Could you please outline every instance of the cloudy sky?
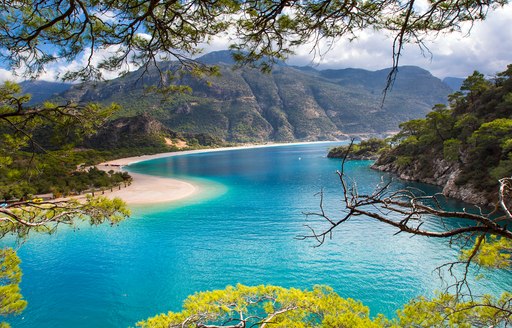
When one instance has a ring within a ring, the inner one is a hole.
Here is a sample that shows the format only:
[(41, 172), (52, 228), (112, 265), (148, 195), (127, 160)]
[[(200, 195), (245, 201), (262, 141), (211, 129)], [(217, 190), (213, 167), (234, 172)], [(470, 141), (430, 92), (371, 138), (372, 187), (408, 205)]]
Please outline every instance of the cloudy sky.
[[(415, 65), (427, 69), (440, 79), (448, 76), (457, 77), (466, 77), (476, 69), (489, 76), (504, 70), (508, 64), (512, 64), (512, 4), (488, 13), (487, 20), (475, 23), (471, 29), (469, 25), (464, 28), (462, 32), (439, 36), (425, 43), (431, 54), (423, 54), (420, 48), (415, 45), (407, 45), (400, 60), (400, 65)], [(341, 40), (337, 42), (332, 49), (320, 57), (312, 55), (310, 47), (305, 46), (296, 50), (296, 55), (290, 58), (289, 64), (298, 65), (311, 65), (319, 69), (332, 68), (360, 68), (374, 70), (386, 68), (392, 66), (392, 38), (381, 33), (370, 31), (360, 34), (360, 38), (352, 42)], [(71, 63), (53, 65), (40, 78), (46, 80), (55, 80), (59, 72), (63, 72), (68, 68), (76, 68), (84, 62), (79, 59)], [(226, 49), (228, 44), (226, 39), (219, 38), (205, 48), (205, 52)], [(6, 69), (0, 68), (0, 80), (21, 80)], [(115, 77), (111, 75), (106, 78)]]
[[(466, 77), (476, 69), (487, 75), (493, 75), (504, 70), (508, 64), (512, 64), (512, 5), (510, 4), (504, 7), (489, 13), (485, 21), (478, 22), (470, 29), (469, 24), (465, 27), (463, 33), (453, 33), (449, 35), (442, 35), (426, 43), (431, 53), (424, 56), (417, 45), (406, 45), (399, 65), (414, 65), (422, 67), (430, 71), (434, 75), (441, 78), (449, 76), (458, 77)], [(392, 66), (392, 39), (382, 34), (374, 33), (366, 33), (363, 37), (352, 43), (346, 41), (338, 42), (333, 49), (324, 56), (318, 63), (320, 68), (339, 68), (354, 67), (375, 70)], [(301, 53), (289, 62), (297, 64), (306, 64), (312, 60), (308, 49), (303, 49)]]

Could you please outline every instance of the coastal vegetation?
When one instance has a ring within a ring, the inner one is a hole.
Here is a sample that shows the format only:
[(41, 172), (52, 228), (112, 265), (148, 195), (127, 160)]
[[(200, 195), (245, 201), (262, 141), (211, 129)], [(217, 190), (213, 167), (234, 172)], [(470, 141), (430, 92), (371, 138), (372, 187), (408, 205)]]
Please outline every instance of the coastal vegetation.
[(438, 105), (423, 119), (412, 120), (401, 124), (401, 131), (391, 140), (397, 146), (384, 152), (374, 164), (374, 168), (397, 173), (403, 178), (431, 183), (442, 186), (446, 195), (483, 205), (497, 204), (499, 179), (512, 176), (512, 64), (505, 71), (500, 73), (492, 80), (485, 79), (481, 73), (475, 72), (464, 81), (460, 91), (450, 95), (450, 106)]
[(507, 70), (497, 74), (493, 79), (487, 79), (480, 73), (476, 71), (463, 82), (460, 90), (450, 95), (448, 105), (437, 104), (425, 118), (411, 120), (400, 124), (400, 131), (394, 136), (384, 140), (372, 138), (347, 146), (337, 147), (329, 151), (328, 157), (354, 159), (371, 159), (376, 160), (372, 168), (395, 173), (404, 179), (425, 182), (444, 187), (443, 194), (481, 205), (495, 205), (498, 199), (498, 188), (500, 179), (512, 176), (512, 65), (508, 65)]
[(369, 138), (368, 140), (363, 140), (359, 143), (348, 146), (341, 146), (330, 149), (327, 155), (328, 158), (342, 158), (346, 156), (347, 159), (372, 160), (377, 159), (382, 152), (386, 151), (389, 147), (388, 142), (382, 139), (376, 138)]
[[(127, 172), (105, 172), (93, 167), (87, 167), (88, 163), (96, 163), (101, 162), (103, 158), (100, 153), (93, 151), (66, 152), (66, 156), (62, 158), (62, 151), (55, 151), (50, 153), (37, 155), (22, 152), (10, 157), (11, 165), (0, 167), (0, 199), (7, 203), (18, 200), (28, 200), (40, 194), (51, 194), (51, 198), (73, 195), (79, 195), (86, 191), (90, 191), (114, 188), (131, 182), (131, 178)], [(32, 160), (33, 166), (27, 165), (28, 160)]]
[(358, 301), (348, 298), (342, 298), (330, 288), (325, 286), (316, 286), (311, 290), (304, 290), (274, 286), (246, 286), (238, 284), (236, 287), (229, 286), (225, 289), (198, 293), (190, 296), (184, 301), (182, 311), (162, 314), (137, 323), (138, 328), (191, 328), (195, 327), (206, 328), (287, 327), (343, 327), (362, 328), (443, 327), (499, 327), (510, 322), (510, 313), (503, 310), (510, 301), (512, 295), (505, 292), (499, 299), (487, 295), (483, 303), (471, 301), (461, 302), (453, 295), (441, 294), (432, 299), (422, 297), (412, 300), (397, 312), (397, 317), (390, 319), (380, 315), (372, 317), (368, 308)]

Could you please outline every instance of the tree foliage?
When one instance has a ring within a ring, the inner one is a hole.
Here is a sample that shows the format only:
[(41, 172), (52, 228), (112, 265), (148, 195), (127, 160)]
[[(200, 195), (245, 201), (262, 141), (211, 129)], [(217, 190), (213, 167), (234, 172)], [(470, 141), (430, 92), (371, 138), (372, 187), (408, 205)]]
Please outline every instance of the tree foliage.
[[(470, 184), (476, 189), (494, 193), (497, 198), (498, 182), (500, 178), (512, 176), (511, 156), (512, 142), (512, 104), (509, 100), (512, 94), (512, 82), (509, 65), (506, 71), (498, 74), (498, 78), (493, 82), (485, 79), (481, 73), (475, 72), (464, 81), (462, 89), (468, 92), (466, 94), (458, 93), (452, 95), (449, 107), (438, 105), (423, 119), (414, 120), (400, 124), (401, 131), (395, 136), (394, 141), (399, 144), (379, 158), (376, 165), (391, 165), (396, 164), (402, 167), (407, 167), (414, 171), (420, 179), (424, 177), (432, 177), (435, 173), (434, 164), (436, 160), (443, 160), (461, 169), (456, 181), (458, 185)], [(414, 160), (402, 163), (400, 158), (413, 158)]]
[[(19, 284), (21, 281), (21, 270), (19, 266), (20, 260), (12, 248), (5, 248), (0, 250), (0, 316), (6, 316), (20, 313), (25, 309), (27, 302), (21, 296)], [(7, 323), (0, 323), (0, 327), (10, 327)]]
[(100, 224), (108, 221), (112, 224), (116, 224), (131, 214), (129, 210), (125, 208), (125, 204), (118, 198), (110, 199), (103, 197), (94, 197), (88, 194), (84, 200), (78, 200), (72, 199), (68, 200), (44, 201), (34, 200), (11, 202), (5, 207), (0, 208), (0, 237), (10, 234), (14, 234), (19, 238), (26, 238), (31, 231), (50, 233), (54, 232), (58, 225), (62, 224), (71, 225), (75, 225), (77, 221), (83, 221), (88, 222), (92, 225)]
[[(389, 31), (394, 37), (393, 46), (393, 61), (396, 68), (404, 43), (421, 44), (427, 35), (459, 30), (464, 22), (472, 22), (484, 19), (488, 10), (505, 5), (507, 0), (431, 2), (420, 6), (413, 0), (403, 1), (389, 0), (344, 2), (327, 0), (317, 1), (280, 1), (195, 0), (173, 1), (141, 0), (106, 1), (76, 0), (56, 1), (26, 0), (18, 1), (8, 0), (0, 3), (0, 55), (12, 68), (19, 69), (32, 76), (37, 76), (49, 65), (57, 61), (71, 62), (83, 55), (85, 59), (82, 66), (65, 74), (64, 78), (97, 79), (105, 71), (116, 71), (129, 65), (146, 66), (159, 60), (177, 59), (194, 71), (199, 67), (189, 59), (199, 52), (200, 46), (214, 37), (229, 34), (232, 38), (231, 48), (239, 51), (235, 57), (240, 63), (252, 63), (265, 70), (269, 69), (272, 61), (285, 58), (299, 45), (312, 43), (317, 51), (320, 40), (331, 42), (343, 37), (350, 39), (356, 38), (363, 30), (370, 28)], [(92, 56), (101, 50), (104, 58), (98, 59)]]
[(404, 306), (404, 308), (397, 311), (397, 318), (387, 322), (396, 327), (418, 327), (416, 328), (447, 327), (467, 328), (474, 327), (505, 327), (511, 324), (512, 318), (511, 306), (512, 296), (509, 292), (505, 292), (498, 298), (487, 295), (478, 300), (462, 301), (452, 294), (440, 294), (436, 297), (432, 299), (421, 297), (414, 299)]
[(342, 298), (330, 288), (325, 286), (316, 286), (311, 290), (305, 290), (272, 286), (246, 286), (239, 284), (235, 287), (229, 286), (224, 289), (197, 293), (188, 297), (184, 302), (182, 311), (164, 313), (140, 322), (136, 325), (143, 328), (170, 328), (174, 327), (217, 328), (282, 327), (304, 327), (389, 328), (414, 327), (418, 328), (447, 327), (469, 328), (474, 327), (498, 327), (509, 324), (511, 319), (510, 305), (512, 295), (505, 293), (500, 297), (485, 296), (480, 302), (468, 301), (462, 302), (453, 295), (442, 293), (431, 299), (420, 297), (412, 300), (397, 312), (397, 317), (390, 319), (380, 314), (371, 319), (368, 308), (361, 303), (349, 298)]
[[(22, 95), (18, 85), (8, 82), (0, 87), (0, 195), (5, 200), (0, 202), (0, 238), (13, 234), (19, 242), (28, 237), (31, 232), (53, 233), (60, 224), (74, 225), (78, 222), (87, 222), (93, 225), (109, 222), (115, 225), (131, 213), (120, 199), (112, 199), (88, 196), (81, 200), (75, 199), (46, 201), (39, 198), (31, 199), (30, 194), (38, 192), (38, 188), (53, 188), (57, 185), (51, 185), (53, 177), (60, 175), (61, 182), (67, 182), (72, 185), (84, 179), (79, 179), (85, 175), (85, 183), (102, 185), (112, 183), (111, 179), (125, 179), (122, 175), (111, 175), (95, 170), (80, 173), (76, 172), (76, 166), (70, 165), (73, 145), (82, 138), (91, 133), (111, 115), (117, 106), (103, 107), (95, 104), (81, 105), (68, 103), (59, 105), (47, 103), (36, 106), (26, 106), (26, 102), (30, 99), (30, 95)], [(21, 297), (19, 285), (21, 278), (20, 262), (14, 250), (6, 248), (0, 251), (0, 314), (5, 316), (19, 314), (27, 304)], [(48, 178), (46, 187), (41, 184), (42, 178)]]
[[(389, 148), (388, 142), (384, 140), (376, 138), (370, 138), (367, 140), (363, 140), (358, 144), (354, 144), (350, 146), (344, 146), (336, 147), (330, 150), (327, 157), (332, 158), (341, 158), (347, 154), (347, 158), (352, 159), (374, 159), (378, 158), (379, 154)], [(350, 149), (350, 152), (346, 152)]]
[(342, 298), (329, 287), (321, 286), (315, 286), (311, 291), (292, 288), (288, 289), (275, 286), (246, 286), (239, 284), (235, 287), (229, 285), (226, 289), (199, 293), (189, 296), (184, 302), (183, 311), (163, 314), (138, 323), (139, 327), (149, 328), (170, 327), (234, 328), (257, 327), (356, 327), (366, 328), (379, 327), (379, 325), (369, 317), (369, 309), (356, 300)]

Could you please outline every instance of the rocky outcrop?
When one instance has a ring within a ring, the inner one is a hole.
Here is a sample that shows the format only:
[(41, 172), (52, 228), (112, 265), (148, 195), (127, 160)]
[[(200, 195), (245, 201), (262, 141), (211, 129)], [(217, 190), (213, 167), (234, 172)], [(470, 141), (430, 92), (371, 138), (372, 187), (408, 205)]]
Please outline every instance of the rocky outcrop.
[(205, 133), (180, 133), (173, 131), (147, 113), (131, 117), (119, 118), (109, 122), (99, 130), (96, 134), (85, 141), (85, 146), (91, 147), (97, 149), (131, 148), (150, 147), (163, 147), (183, 143), (189, 145), (215, 146), (223, 144), (223, 140)]
[(108, 149), (130, 147), (161, 146), (165, 143), (164, 136), (173, 136), (168, 134), (170, 131), (159, 122), (147, 114), (143, 114), (132, 117), (120, 118), (109, 122), (98, 131), (97, 134), (91, 137), (85, 142), (87, 146), (98, 149)]
[(466, 202), (483, 206), (494, 206), (497, 198), (497, 191), (489, 192), (478, 190), (473, 186), (468, 184), (464, 185), (457, 185), (456, 180), (460, 172), (459, 168), (451, 173), (448, 180), (444, 185), (443, 190), (443, 194), (449, 197), (462, 200)]
[[(479, 190), (470, 184), (458, 184), (457, 180), (461, 172), (459, 164), (449, 162), (443, 159), (437, 158), (433, 159), (430, 163), (423, 163), (417, 160), (413, 160), (409, 163), (405, 165), (399, 165), (396, 160), (391, 161), (382, 155), (371, 167), (376, 170), (394, 173), (401, 179), (411, 181), (426, 183), (439, 186), (443, 188), (442, 193), (446, 196), (481, 206), (493, 206), (497, 198), (497, 191), (485, 191)], [(428, 170), (425, 166), (429, 166)]]

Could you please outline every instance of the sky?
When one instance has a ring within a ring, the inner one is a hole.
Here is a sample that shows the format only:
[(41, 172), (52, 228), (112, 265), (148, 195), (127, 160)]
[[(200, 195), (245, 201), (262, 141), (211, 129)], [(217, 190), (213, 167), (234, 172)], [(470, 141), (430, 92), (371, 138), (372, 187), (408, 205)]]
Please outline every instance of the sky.
[[(430, 53), (423, 53), (417, 45), (407, 45), (400, 60), (400, 65), (415, 65), (428, 70), (435, 76), (440, 78), (451, 77), (466, 77), (476, 69), (488, 76), (493, 76), (497, 73), (505, 70), (507, 65), (512, 63), (512, 3), (489, 13), (485, 21), (476, 22), (471, 29), (469, 25), (464, 27), (462, 32), (439, 36), (425, 43)], [(301, 66), (310, 65), (318, 69), (336, 68), (361, 68), (371, 70), (383, 69), (392, 66), (392, 38), (380, 32), (366, 31), (359, 35), (358, 39), (351, 42), (344, 40), (337, 41), (332, 48), (321, 57), (312, 55), (310, 46), (303, 46), (296, 50), (296, 54), (288, 59), (288, 64)], [(40, 79), (52, 81), (56, 80), (58, 73), (62, 73), (68, 68), (78, 67), (83, 60), (79, 59), (70, 63), (63, 63), (49, 67)], [(224, 38), (217, 38), (204, 48), (204, 54), (210, 51), (227, 49), (228, 41)], [(11, 80), (23, 80), (5, 69), (0, 68), (0, 81)], [(114, 78), (116, 74), (109, 74), (106, 78)], [(99, 51), (98, 58), (105, 54)]]
[[(453, 33), (449, 35), (442, 35), (425, 43), (432, 54), (422, 54), (421, 49), (416, 45), (407, 45), (400, 60), (399, 65), (415, 65), (428, 70), (435, 76), (440, 78), (449, 77), (465, 77), (477, 70), (489, 76), (505, 70), (508, 64), (512, 64), (512, 3), (504, 7), (489, 13), (485, 21), (476, 22), (471, 29), (469, 25), (465, 26), (462, 33)], [(392, 63), (392, 38), (387, 37), (381, 33), (367, 33), (356, 42), (338, 42), (333, 49), (320, 60), (318, 68), (345, 68), (350, 67), (374, 70), (390, 67)], [(300, 65), (306, 64), (311, 61), (308, 51), (305, 49), (289, 62)]]

